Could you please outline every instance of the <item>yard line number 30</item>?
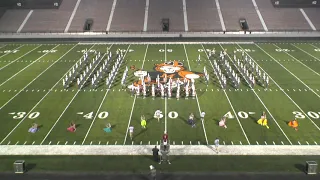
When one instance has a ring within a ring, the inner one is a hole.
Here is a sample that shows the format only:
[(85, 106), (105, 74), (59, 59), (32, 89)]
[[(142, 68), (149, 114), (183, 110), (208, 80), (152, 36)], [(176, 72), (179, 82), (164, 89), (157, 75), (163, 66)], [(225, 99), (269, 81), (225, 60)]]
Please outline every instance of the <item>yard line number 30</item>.
[(32, 119), (34, 119), (40, 116), (40, 112), (32, 112), (29, 114), (26, 113), (28, 112), (13, 112), (8, 114), (13, 115), (13, 117), (11, 118), (16, 119), (21, 119), (27, 116), (27, 118)]

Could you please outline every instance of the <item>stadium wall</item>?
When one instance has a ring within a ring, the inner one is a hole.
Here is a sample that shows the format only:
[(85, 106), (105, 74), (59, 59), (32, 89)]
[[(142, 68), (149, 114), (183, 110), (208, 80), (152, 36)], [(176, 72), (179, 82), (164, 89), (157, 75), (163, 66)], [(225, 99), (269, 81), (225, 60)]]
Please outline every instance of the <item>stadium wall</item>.
[(34, 42), (38, 41), (53, 42), (77, 42), (81, 41), (90, 42), (124, 42), (122, 41), (131, 42), (135, 42), (139, 41), (144, 42), (189, 42), (194, 41), (194, 42), (231, 41), (299, 41), (320, 41), (320, 31), (315, 32), (268, 32), (270, 33), (263, 32), (253, 32), (250, 34), (244, 34), (243, 32), (223, 33), (224, 32), (216, 33), (207, 33), (203, 32), (199, 33), (154, 33), (111, 33), (107, 34), (103, 33), (28, 33), (0, 34), (0, 42)]

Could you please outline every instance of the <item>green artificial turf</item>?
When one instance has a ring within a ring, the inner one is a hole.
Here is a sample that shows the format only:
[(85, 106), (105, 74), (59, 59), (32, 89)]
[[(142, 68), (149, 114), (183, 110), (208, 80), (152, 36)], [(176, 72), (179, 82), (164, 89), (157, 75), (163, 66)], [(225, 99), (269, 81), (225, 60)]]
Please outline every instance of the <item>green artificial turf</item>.
[[(308, 42), (289, 43), (226, 44), (137, 44), (38, 44), (2, 44), (0, 51), (0, 114), (1, 118), (0, 135), (0, 141), (2, 145), (11, 144), (102, 144), (158, 144), (164, 131), (167, 130), (172, 144), (212, 144), (215, 138), (219, 137), (222, 144), (244, 145), (248, 144), (289, 145), (309, 144), (315, 145), (320, 143), (320, 125), (319, 112), (320, 84), (319, 80), (320, 66), (320, 44)], [(125, 68), (129, 67), (127, 86), (138, 80), (133, 74), (138, 68), (155, 73), (155, 65), (174, 60), (183, 63), (185, 70), (202, 73), (205, 66), (210, 76), (210, 81), (207, 86), (203, 78), (196, 80), (197, 98), (192, 98), (176, 100), (175, 96), (170, 99), (134, 97), (130, 95), (128, 88), (121, 86), (121, 79)], [(89, 50), (89, 56), (92, 60), (94, 50), (106, 53), (107, 47), (111, 47), (114, 61), (116, 49), (120, 49), (127, 52), (114, 81), (109, 89), (103, 80), (97, 89), (93, 90), (88, 79), (89, 84), (79, 92), (74, 82), (67, 91), (63, 89), (61, 77), (82, 57), (81, 51), (85, 49)], [(242, 59), (241, 51), (245, 51), (259, 66), (262, 71), (266, 71), (270, 77), (270, 84), (268, 90), (258, 84), (252, 90), (242, 77), (239, 90), (233, 88), (229, 79), (226, 91), (222, 90), (218, 80), (213, 71), (212, 62), (218, 59), (219, 54), (223, 49), (227, 49), (228, 56), (226, 56), (232, 68), (241, 76), (230, 60), (237, 50), (236, 57)], [(256, 122), (264, 110), (267, 114), (270, 129), (259, 126)], [(219, 118), (228, 113), (234, 117), (227, 120), (227, 130), (218, 126)], [(300, 125), (299, 130), (295, 131), (286, 124), (296, 116)], [(190, 113), (194, 113), (196, 118), (196, 128), (191, 128), (186, 122)], [(31, 134), (27, 132), (33, 122), (41, 125), (40, 131), (35, 134)], [(77, 122), (78, 128), (76, 133), (68, 133), (66, 129), (71, 121)], [(154, 112), (158, 109), (162, 110), (165, 116), (159, 123), (153, 117)], [(132, 124), (135, 128), (135, 134), (132, 142), (128, 136), (127, 129)], [(148, 121), (146, 129), (140, 128), (140, 117), (143, 113)], [(217, 54), (209, 61), (205, 51), (215, 48)], [(106, 133), (102, 130), (107, 122), (113, 125), (112, 133)], [(207, 112), (203, 123), (199, 120), (199, 111)], [(175, 114), (179, 117), (172, 118), (167, 114)], [(201, 59), (200, 64), (196, 61), (200, 55)], [(130, 66), (135, 66), (136, 70), (131, 70)]]

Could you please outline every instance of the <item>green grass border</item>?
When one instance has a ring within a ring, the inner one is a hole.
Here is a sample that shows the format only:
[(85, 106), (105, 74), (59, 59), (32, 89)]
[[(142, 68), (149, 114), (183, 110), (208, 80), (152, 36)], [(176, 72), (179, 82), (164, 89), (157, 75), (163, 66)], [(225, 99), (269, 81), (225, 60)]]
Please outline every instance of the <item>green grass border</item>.
[(165, 163), (160, 165), (153, 161), (151, 154), (150, 156), (0, 156), (0, 172), (13, 172), (13, 163), (17, 160), (25, 160), (27, 171), (32, 172), (47, 172), (51, 171), (60, 172), (128, 172), (132, 173), (143, 172), (147, 172), (150, 165), (154, 165), (160, 172), (300, 172), (304, 172), (306, 167), (306, 161), (315, 161), (320, 162), (320, 156), (171, 156), (171, 166)]

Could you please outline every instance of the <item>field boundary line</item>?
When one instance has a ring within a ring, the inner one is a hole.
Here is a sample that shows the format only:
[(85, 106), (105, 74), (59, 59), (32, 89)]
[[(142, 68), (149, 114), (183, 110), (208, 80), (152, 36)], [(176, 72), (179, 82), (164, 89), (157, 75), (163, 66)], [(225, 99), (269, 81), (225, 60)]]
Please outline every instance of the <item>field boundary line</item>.
[(61, 59), (66, 55), (73, 49), (75, 49), (73, 48), (77, 46), (76, 45), (74, 46), (65, 53), (53, 63), (49, 66), (36, 77), (24, 87), (16, 94), (9, 100), (3, 105), (0, 108), (0, 110), (4, 107), (9, 103), (24, 90), (36, 80), (44, 73), (54, 65)]
[[(90, 126), (82, 142), (82, 146), (83, 145), (86, 139), (89, 134), (92, 127), (95, 121), (102, 106), (108, 93), (110, 90), (110, 88), (116, 78), (114, 77), (118, 74), (120, 67), (119, 68), (116, 72), (113, 79), (112, 78), (112, 82), (109, 84), (107, 89), (108, 89), (105, 94), (99, 106)], [(127, 54), (130, 47), (130, 44), (127, 48), (125, 55), (121, 58), (123, 58), (122, 61), (124, 61), (124, 59)], [(111, 49), (112, 45), (108, 48)], [(123, 62), (119, 65), (121, 66), (123, 63)]]
[[(280, 130), (286, 138), (291, 145), (292, 145), (292, 142), (291, 141), (281, 127), (278, 123), (277, 121), (269, 110), (258, 95), (253, 88), (252, 91), (259, 100), (261, 104), (262, 104), (269, 114)], [(226, 55), (229, 57), (230, 61), (231, 60), (231, 56), (230, 58), (229, 54)], [(222, 45), (220, 45), (223, 50), (225, 50)]]
[[(292, 55), (287, 52), (285, 52), (286, 54), (293, 58), (301, 64), (310, 70), (314, 73), (318, 75), (319, 77), (320, 75), (320, 74), (316, 72), (311, 68), (303, 63), (298, 59), (296, 58)], [(281, 49), (280, 47), (275, 44), (273, 44), (274, 46)]]
[(280, 63), (272, 56), (262, 48), (258, 45), (256, 43), (255, 45), (260, 49), (266, 54), (270, 57), (276, 62), (283, 68), (298, 80), (304, 85), (318, 97), (320, 98), (320, 96), (311, 88), (306, 84), (299, 78), (285, 67)]
[(35, 48), (29, 51), (21, 56), (17, 58), (13, 61), (12, 61), (4, 66), (0, 68), (0, 71), (6, 67), (10, 65), (21, 58), (32, 52), (42, 46), (43, 45), (40, 45)]
[[(284, 91), (282, 90), (282, 91), (291, 101), (305, 116), (306, 117), (310, 120), (315, 127), (320, 131), (320, 129), (311, 119), (293, 99)], [(246, 52), (245, 52), (255, 63), (265, 74), (266, 72), (266, 74), (276, 85), (280, 89), (284, 89), (267, 73), (254, 59), (255, 58), (253, 58)], [(243, 51), (243, 48), (238, 44), (237, 43), (238, 47), (240, 47)]]
[[(21, 123), (26, 119), (29, 115), (43, 100), (51, 91), (50, 90), (40, 99), (41, 100), (37, 102), (35, 106), (34, 104), (34, 107), (25, 115), (23, 119), (21, 119), (19, 123), (11, 130), (9, 134), (7, 134), (7, 135), (0, 143), (0, 145), (8, 138)], [(73, 68), (71, 67), (67, 72), (67, 73), (66, 73), (56, 82), (57, 83), (53, 85), (51, 89), (52, 89), (61, 81), (68, 72), (70, 70)]]
[[(207, 136), (205, 127), (204, 123), (204, 119), (203, 121), (201, 120), (202, 125), (204, 133), (204, 134), (206, 141), (207, 145), (209, 145), (208, 139)], [(191, 71), (192, 71), (189, 61), (188, 55), (186, 49), (185, 44), (183, 44), (184, 50), (188, 64), (190, 72)], [(201, 110), (198, 98), (197, 93), (195, 94), (198, 107), (199, 113), (200, 117), (202, 112)]]
[[(132, 116), (135, 104), (135, 103), (137, 96), (136, 94), (135, 94), (131, 110), (128, 122), (128, 125), (126, 130), (126, 134), (124, 140), (123, 145), (125, 145), (129, 129), (129, 127), (131, 123)], [(149, 45), (148, 43), (145, 51), (145, 52), (143, 61), (141, 69), (143, 70), (146, 57)]]
[[(26, 69), (30, 66), (37, 62), (39, 60), (43, 57), (47, 55), (49, 52), (46, 53), (42, 55), (31, 63), (22, 69), (12, 76), (2, 83), (1, 82), (0, 87), (5, 84), (5, 83), (9, 81), (20, 73)], [(60, 45), (57, 45), (50, 50), (52, 50), (58, 47)]]
[(302, 51), (315, 59), (318, 59), (316, 60), (320, 61), (320, 59), (316, 57), (308, 52), (297, 46), (293, 44), (289, 44), (295, 47), (301, 51)]
[[(191, 42), (184, 42), (178, 41), (172, 42), (154, 41), (138, 42), (134, 42), (124, 41), (122, 42), (114, 42), (116, 43), (108, 42), (80, 42), (77, 44), (84, 45), (90, 45), (95, 44), (99, 45), (110, 44), (116, 44), (114, 45), (123, 44), (132, 44), (130, 45), (139, 44), (147, 44), (151, 45), (151, 44), (155, 45), (168, 44), (202, 44), (235, 44), (235, 42), (227, 42), (229, 41), (221, 42), (201, 42), (197, 41)], [(242, 42), (238, 42), (241, 44), (254, 44), (254, 42), (252, 41), (246, 41)]]
[[(118, 155), (133, 155), (138, 156), (145, 155), (149, 155), (155, 145), (1, 145), (0, 151), (0, 155), (111, 155), (109, 156)], [(208, 145), (170, 145), (170, 155), (213, 155), (217, 156), (232, 155), (254, 155), (258, 156), (265, 155), (286, 155), (290, 154), (292, 156), (297, 155), (320, 155), (319, 146), (317, 145), (219, 145), (219, 154), (216, 153), (214, 146)]]
[[(66, 107), (60, 115), (59, 117), (49, 131), (45, 137), (41, 142), (40, 145), (44, 144), (43, 143), (49, 135), (55, 126), (59, 121), (65, 112), (76, 97), (81, 90), (81, 88), (86, 84), (82, 84), (75, 94)], [(90, 77), (92, 73), (93, 73), (95, 68), (100, 64), (98, 62), (97, 64), (93, 69), (92, 71), (85, 80), (86, 82)], [(93, 48), (95, 46), (93, 45), (89, 50)], [(81, 56), (80, 60), (82, 58)], [(101, 58), (100, 62), (102, 60)]]
[[(245, 137), (249, 145), (250, 145), (250, 142), (247, 136), (241, 123), (238, 117), (238, 115), (235, 110), (226, 92), (224, 91), (226, 90), (223, 91), (231, 108), (233, 112), (234, 113), (237, 120), (243, 133), (243, 134)], [(207, 57), (208, 58), (211, 65), (214, 70), (214, 67), (211, 61), (210, 60), (205, 48), (204, 48), (203, 44), (202, 47)]]

